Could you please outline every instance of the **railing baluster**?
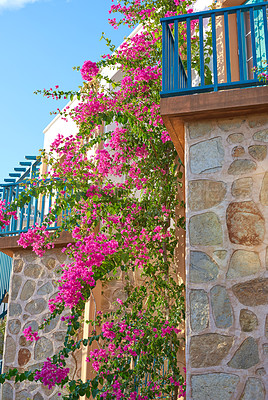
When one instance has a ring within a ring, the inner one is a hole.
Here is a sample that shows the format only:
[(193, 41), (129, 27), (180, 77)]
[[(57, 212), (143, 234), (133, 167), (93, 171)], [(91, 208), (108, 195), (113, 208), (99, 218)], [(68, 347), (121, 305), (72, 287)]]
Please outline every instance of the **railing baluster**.
[(28, 204), (27, 211), (27, 222), (26, 229), (28, 230), (30, 226), (31, 210), (32, 201), (32, 197), (31, 196), (30, 201)]
[(34, 217), (33, 224), (34, 226), (37, 222), (38, 208), (38, 197), (35, 197), (34, 202)]
[(171, 67), (171, 90), (174, 90), (174, 45), (172, 33), (171, 29), (169, 27), (170, 43), (170, 49)]
[(45, 204), (45, 200), (46, 198), (44, 194), (42, 197), (41, 213), (40, 218), (40, 223), (41, 225), (44, 219)]
[(9, 186), (9, 190), (8, 201), (8, 206), (12, 201), (12, 186)]
[(225, 39), (225, 43), (226, 61), (227, 79), (227, 83), (230, 83), (231, 81), (231, 76), (230, 57), (230, 50), (229, 31), (229, 25), (228, 16), (228, 12), (224, 12), (224, 29), (225, 35), (224, 33)]
[(191, 27), (190, 23), (191, 23), (190, 17), (189, 16), (186, 20), (187, 28), (187, 87), (190, 88), (192, 87), (191, 62)]
[(201, 15), (199, 18), (199, 37), (200, 55), (200, 73), (201, 83), (201, 87), (203, 87), (205, 86), (205, 82), (204, 77), (205, 79), (204, 66), (204, 54), (203, 35), (203, 18)]
[(268, 64), (268, 34), (267, 23), (267, 19), (266, 6), (262, 6), (263, 16), (264, 33), (265, 44), (266, 60), (266, 64)]
[(170, 55), (171, 69), (171, 73), (170, 80), (171, 90), (175, 89), (174, 88), (174, 44), (172, 32), (170, 26), (169, 28), (170, 46)]
[(167, 23), (163, 21), (162, 26), (162, 86), (164, 91), (168, 90), (167, 89), (166, 82), (166, 76), (168, 72), (167, 68), (167, 64), (166, 60), (167, 56), (166, 51), (166, 27)]
[(167, 81), (167, 85), (169, 91), (170, 89), (170, 77), (171, 73), (170, 56), (170, 38), (169, 31), (169, 27), (167, 24), (167, 56), (168, 68)]
[(52, 196), (50, 193), (49, 197), (48, 210), (49, 213), (50, 211), (50, 210), (52, 203)]
[(213, 67), (214, 85), (214, 91), (217, 91), (218, 89), (218, 80), (217, 61), (217, 56), (216, 37), (216, 26), (215, 17), (215, 13), (211, 15), (212, 23), (212, 42), (213, 60)]
[(172, 31), (170, 34), (171, 48), (171, 62), (172, 66), (171, 70), (172, 72), (171, 81), (171, 86), (173, 91), (174, 89), (174, 43), (172, 35)]
[(183, 65), (181, 59), (181, 57), (179, 62), (180, 68), (180, 73), (179, 71), (180, 75), (180, 86), (181, 88), (185, 88), (186, 86), (185, 87), (185, 82), (183, 78)]
[[(11, 220), (12, 222), (11, 227), (11, 231), (16, 231), (17, 229), (17, 221), (14, 217), (13, 215)], [(16, 198), (20, 197), (19, 196), (19, 185), (16, 185), (15, 199)]]
[(241, 10), (237, 10), (236, 12), (237, 20), (237, 25), (238, 43), (238, 50), (239, 54), (238, 55), (239, 61), (239, 65), (240, 81), (244, 81), (244, 67), (243, 63), (244, 59), (242, 41), (242, 36), (241, 17)]
[(20, 218), (19, 233), (23, 232), (22, 231), (23, 227), (24, 211), (25, 207), (23, 206), (20, 210)]
[(180, 88), (179, 85), (178, 81), (179, 75), (179, 61), (178, 36), (178, 22), (179, 21), (175, 20), (174, 25), (174, 88), (172, 89), (177, 90)]
[(3, 186), (3, 190), (2, 199), (5, 203), (6, 206), (7, 200), (7, 191), (5, 186)]
[[(257, 67), (256, 54), (256, 41), (255, 34), (254, 17), (254, 12), (253, 8), (250, 8), (249, 12), (250, 18), (251, 39), (252, 51), (253, 63), (253, 67)], [(254, 79), (257, 79), (257, 73), (255, 70), (254, 75)]]

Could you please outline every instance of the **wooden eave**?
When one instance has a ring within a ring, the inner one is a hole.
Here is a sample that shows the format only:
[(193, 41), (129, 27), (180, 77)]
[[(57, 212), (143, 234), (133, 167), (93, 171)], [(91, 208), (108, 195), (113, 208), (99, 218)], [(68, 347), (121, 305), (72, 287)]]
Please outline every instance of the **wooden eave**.
[(268, 113), (268, 86), (261, 86), (250, 88), (232, 89), (214, 92), (194, 94), (162, 98), (160, 102), (160, 112), (166, 127), (181, 159), (183, 160), (184, 150), (184, 124), (191, 121), (207, 119), (227, 118), (251, 114)]

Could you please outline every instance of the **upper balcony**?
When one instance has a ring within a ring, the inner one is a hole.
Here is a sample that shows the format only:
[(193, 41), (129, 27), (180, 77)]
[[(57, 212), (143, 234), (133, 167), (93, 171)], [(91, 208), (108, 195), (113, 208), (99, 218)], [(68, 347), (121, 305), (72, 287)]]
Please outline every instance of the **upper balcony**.
[[(163, 37), (163, 72), (161, 97), (179, 96), (189, 94), (255, 86), (261, 85), (258, 77), (260, 70), (267, 70), (268, 50), (267, 9), (268, 3), (263, 2), (235, 7), (218, 9), (191, 14), (174, 16), (162, 19)], [(255, 66), (259, 71), (252, 71)]]
[(162, 18), (163, 35), (162, 86), (160, 106), (161, 115), (181, 159), (184, 157), (184, 122), (208, 118), (223, 118), (252, 113), (259, 113), (268, 112), (268, 88), (259, 78), (260, 72), (267, 72), (268, 46), (267, 11), (268, 3), (263, 2), (232, 7), (217, 9), (184, 15)]

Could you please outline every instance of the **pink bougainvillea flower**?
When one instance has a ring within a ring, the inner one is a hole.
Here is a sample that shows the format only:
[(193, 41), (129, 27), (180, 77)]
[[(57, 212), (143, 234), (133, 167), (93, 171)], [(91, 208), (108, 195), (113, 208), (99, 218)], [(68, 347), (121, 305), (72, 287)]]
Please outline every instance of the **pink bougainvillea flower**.
[(97, 75), (99, 71), (99, 68), (98, 68), (96, 63), (89, 60), (88, 60), (86, 61), (85, 61), (82, 68), (81, 69), (81, 75), (83, 80), (87, 81), (91, 81), (93, 77)]
[(56, 365), (51, 362), (51, 359), (48, 358), (44, 363), (42, 367), (41, 371), (36, 371), (35, 378), (34, 378), (37, 382), (37, 380), (41, 380), (43, 384), (43, 385), (48, 386), (49, 390), (53, 388), (56, 384), (60, 384), (67, 376), (69, 372), (69, 368), (62, 368), (62, 365)]
[(37, 341), (41, 338), (39, 337), (37, 332), (33, 332), (31, 327), (26, 328), (23, 332), (24, 336), (27, 340), (33, 342), (33, 341)]

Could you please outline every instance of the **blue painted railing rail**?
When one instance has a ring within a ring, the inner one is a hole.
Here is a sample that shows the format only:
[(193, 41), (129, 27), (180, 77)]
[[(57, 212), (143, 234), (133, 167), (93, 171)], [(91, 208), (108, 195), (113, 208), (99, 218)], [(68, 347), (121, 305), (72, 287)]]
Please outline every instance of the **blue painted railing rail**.
[[(217, 9), (165, 18), (161, 19), (163, 33), (162, 38), (162, 88), (161, 97), (166, 97), (227, 89), (248, 87), (260, 85), (256, 71), (252, 73), (252, 67), (261, 68), (264, 61), (268, 59), (268, 42), (267, 11), (268, 3), (263, 2), (234, 7)], [(211, 24), (212, 46), (212, 55), (209, 67), (212, 72), (212, 82), (205, 84), (204, 37), (207, 33), (208, 22)], [(232, 63), (231, 47), (235, 40), (238, 51), (239, 79), (232, 76)], [(198, 35), (198, 49), (197, 54), (199, 58), (199, 74), (194, 70), (193, 65), (192, 35)], [(235, 18), (237, 33), (230, 31), (231, 18)], [(182, 61), (180, 54), (182, 47), (187, 48)], [(196, 26), (194, 32), (191, 26), (191, 21), (196, 21)], [(185, 45), (181, 46), (182, 41), (180, 37), (183, 31)], [(222, 35), (218, 34), (221, 30)]]

